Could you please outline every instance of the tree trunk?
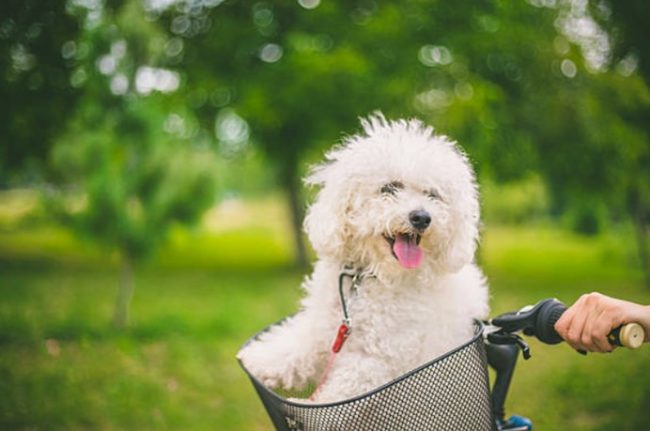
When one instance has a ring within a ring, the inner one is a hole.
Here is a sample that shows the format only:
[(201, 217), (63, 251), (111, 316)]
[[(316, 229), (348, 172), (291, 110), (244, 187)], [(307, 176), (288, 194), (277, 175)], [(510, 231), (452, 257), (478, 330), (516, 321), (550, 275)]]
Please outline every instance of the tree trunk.
[(302, 268), (306, 267), (308, 263), (307, 250), (303, 236), (302, 226), (304, 215), (303, 201), (302, 201), (300, 193), (300, 184), (294, 175), (287, 175), (284, 182), (288, 195), (292, 231), (296, 253), (296, 264)]
[(637, 243), (637, 247), (641, 266), (644, 276), (646, 288), (650, 289), (650, 234), (648, 226), (645, 222), (645, 218), (642, 211), (638, 210), (633, 216), (633, 222), (635, 229), (635, 235)]
[(122, 253), (120, 271), (118, 294), (115, 307), (113, 321), (115, 327), (119, 329), (125, 329), (128, 323), (129, 309), (134, 290), (133, 269), (133, 263), (131, 258), (128, 253)]

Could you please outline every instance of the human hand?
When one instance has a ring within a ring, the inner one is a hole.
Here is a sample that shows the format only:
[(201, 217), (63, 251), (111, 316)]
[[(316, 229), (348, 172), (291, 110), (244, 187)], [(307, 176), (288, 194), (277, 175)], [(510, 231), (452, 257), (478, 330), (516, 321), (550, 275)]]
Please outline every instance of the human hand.
[(623, 324), (634, 322), (638, 323), (645, 329), (646, 341), (649, 341), (650, 333), (650, 307), (614, 298), (598, 293), (589, 293), (581, 296), (561, 317), (555, 324), (555, 329), (562, 338), (575, 349), (593, 352), (610, 352), (615, 348), (608, 341), (607, 336), (611, 330)]

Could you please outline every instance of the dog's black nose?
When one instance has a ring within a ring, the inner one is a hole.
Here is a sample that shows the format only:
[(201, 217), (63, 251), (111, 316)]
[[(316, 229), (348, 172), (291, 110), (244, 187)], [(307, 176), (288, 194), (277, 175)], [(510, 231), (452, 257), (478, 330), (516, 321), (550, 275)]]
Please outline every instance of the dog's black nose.
[(414, 210), (409, 215), (409, 220), (412, 226), (417, 229), (421, 231), (425, 230), (430, 224), (431, 220), (431, 216), (427, 211), (421, 210)]

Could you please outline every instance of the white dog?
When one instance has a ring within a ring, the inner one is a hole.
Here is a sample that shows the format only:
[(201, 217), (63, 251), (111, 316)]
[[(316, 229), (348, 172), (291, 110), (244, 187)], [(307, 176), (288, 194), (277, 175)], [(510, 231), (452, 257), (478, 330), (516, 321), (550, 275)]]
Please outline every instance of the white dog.
[[(473, 170), (461, 150), (446, 137), (434, 135), (433, 130), (416, 120), (387, 121), (380, 113), (362, 121), (364, 133), (344, 139), (343, 144), (328, 153), (326, 162), (314, 168), (306, 182), (321, 186), (319, 194), (309, 209), (305, 222), (305, 229), (318, 257), (313, 273), (303, 284), (306, 294), (299, 313), (264, 334), (237, 355), (249, 371), (268, 387), (300, 389), (314, 382), (319, 386), (309, 401), (319, 403), (338, 401), (362, 394), (394, 379), (469, 340), (473, 334), (473, 318), (484, 318), (488, 312), (488, 296), (484, 276), (474, 263), (474, 254), (478, 237), (479, 207)], [(337, 336), (344, 314), (343, 301), (349, 318), (349, 337)], [(353, 287), (350, 278), (343, 277), (342, 299), (339, 293), (339, 278), (342, 273), (357, 274)], [(334, 339), (345, 342), (338, 353), (332, 353)]]

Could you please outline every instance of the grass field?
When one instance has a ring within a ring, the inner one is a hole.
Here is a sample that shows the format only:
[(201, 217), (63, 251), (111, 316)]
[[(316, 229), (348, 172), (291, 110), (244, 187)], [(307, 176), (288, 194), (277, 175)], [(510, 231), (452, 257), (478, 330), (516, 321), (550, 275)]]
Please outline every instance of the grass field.
[[(29, 217), (22, 198), (0, 197), (0, 429), (19, 430), (268, 430), (272, 428), (253, 390), (234, 358), (237, 348), (253, 333), (295, 309), (303, 273), (291, 269), (291, 240), (282, 207), (276, 198), (252, 202), (231, 202), (208, 214), (201, 228), (190, 231), (174, 230), (167, 247), (136, 271), (136, 287), (130, 329), (120, 332), (111, 328), (110, 321), (117, 282), (116, 259), (72, 238), (67, 232)], [(582, 293), (594, 290), (650, 303), (650, 292), (642, 288), (640, 271), (636, 270), (631, 238), (625, 233), (584, 238), (550, 227), (503, 227), (486, 225), (480, 258), (491, 283), (493, 313), (499, 313), (552, 295), (570, 303)], [(619, 350), (609, 355), (577, 355), (564, 345), (546, 347), (532, 341), (533, 359), (519, 362), (507, 410), (533, 418), (537, 430), (647, 430), (650, 423), (650, 346), (636, 351)]]

